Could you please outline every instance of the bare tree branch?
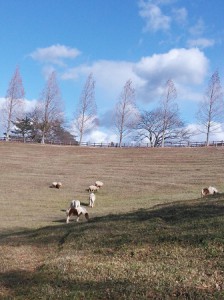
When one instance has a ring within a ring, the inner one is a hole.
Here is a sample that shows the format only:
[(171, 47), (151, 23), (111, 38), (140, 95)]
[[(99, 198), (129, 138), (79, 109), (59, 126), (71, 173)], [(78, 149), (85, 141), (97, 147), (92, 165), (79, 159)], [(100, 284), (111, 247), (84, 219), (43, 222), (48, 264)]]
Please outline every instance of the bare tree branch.
[(74, 124), (76, 129), (79, 136), (79, 144), (81, 145), (83, 138), (84, 134), (95, 127), (96, 126), (98, 121), (96, 115), (97, 109), (95, 101), (95, 81), (94, 81), (92, 73), (88, 76), (88, 77), (83, 88), (77, 108), (76, 108)]
[(114, 118), (114, 124), (119, 137), (119, 145), (120, 147), (124, 137), (128, 136), (133, 129), (138, 119), (139, 115), (138, 111), (136, 107), (135, 98), (135, 91), (133, 87), (132, 86), (132, 81), (128, 80), (125, 85), (119, 99), (118, 103), (116, 104)]
[(19, 67), (17, 66), (15, 71), (9, 84), (9, 85), (6, 96), (6, 100), (3, 107), (2, 112), (3, 120), (3, 124), (6, 129), (6, 141), (10, 140), (9, 139), (10, 132), (12, 128), (13, 124), (16, 120), (16, 118), (22, 117), (21, 116), (23, 111), (24, 97), (25, 93), (24, 91), (22, 79), (20, 73)]
[(36, 107), (34, 115), (35, 117), (36, 126), (37, 126), (41, 133), (41, 143), (45, 143), (45, 140), (46, 136), (51, 129), (55, 124), (55, 123), (59, 121), (61, 122), (63, 121), (63, 117), (62, 102), (60, 90), (57, 81), (56, 77), (56, 73), (54, 70), (50, 75), (44, 88), (41, 95), (41, 98)]
[(160, 107), (156, 109), (151, 111), (143, 111), (136, 127), (137, 133), (136, 140), (145, 141), (150, 143), (151, 147), (156, 147), (164, 145), (166, 141), (174, 141), (172, 140), (179, 141), (188, 140), (190, 136), (190, 132), (186, 129), (182, 120), (180, 119), (178, 111), (166, 111), (166, 130), (164, 135), (164, 118), (163, 109)]
[(166, 83), (165, 89), (164, 90), (164, 94), (161, 101), (161, 114), (163, 119), (162, 138), (162, 147), (164, 147), (166, 132), (168, 129), (169, 121), (171, 112), (172, 113), (176, 113), (178, 109), (178, 107), (176, 103), (173, 101), (176, 99), (177, 95), (176, 89), (174, 84), (172, 80), (170, 78)]
[(202, 132), (206, 134), (206, 144), (209, 145), (209, 140), (211, 131), (212, 132), (216, 132), (219, 126), (218, 122), (222, 121), (224, 111), (223, 94), (221, 85), (218, 71), (216, 71), (212, 76), (209, 81), (207, 89), (205, 93), (203, 101), (201, 101), (196, 117), (201, 128), (202, 128)]

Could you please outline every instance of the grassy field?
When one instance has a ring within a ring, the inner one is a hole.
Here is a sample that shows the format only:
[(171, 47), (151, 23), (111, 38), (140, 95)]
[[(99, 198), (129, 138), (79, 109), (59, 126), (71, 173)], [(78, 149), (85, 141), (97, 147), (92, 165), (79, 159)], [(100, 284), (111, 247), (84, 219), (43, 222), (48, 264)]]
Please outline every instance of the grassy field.
[[(0, 146), (0, 204), (0, 299), (154, 299), (224, 299), (224, 148), (166, 148), (150, 149), (86, 148), (59, 146), (13, 144), (2, 142)], [(89, 212), (90, 223), (81, 218), (79, 224), (72, 219), (70, 224), (65, 224), (65, 212), (72, 199), (79, 199)], [(104, 186), (96, 195), (95, 208), (88, 208), (88, 186), (98, 180), (104, 181)], [(218, 188), (221, 194), (200, 199), (201, 188), (212, 185)], [(49, 188), (52, 181), (60, 181), (64, 184), (60, 190)]]

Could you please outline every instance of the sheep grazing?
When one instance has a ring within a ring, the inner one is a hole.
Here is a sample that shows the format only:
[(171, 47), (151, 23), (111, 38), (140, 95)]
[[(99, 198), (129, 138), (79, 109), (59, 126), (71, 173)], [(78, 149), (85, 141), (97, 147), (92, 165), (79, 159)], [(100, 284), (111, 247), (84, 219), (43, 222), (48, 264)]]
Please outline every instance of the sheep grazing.
[(98, 191), (99, 187), (98, 187), (94, 185), (90, 185), (88, 189), (89, 192), (94, 192)]
[(218, 190), (214, 187), (209, 186), (208, 188), (203, 188), (201, 192), (201, 197), (203, 197), (209, 195), (213, 195), (218, 193)]
[(207, 188), (203, 188), (201, 191), (201, 198), (205, 196), (209, 195), (209, 189)]
[(95, 184), (96, 187), (101, 188), (103, 186), (103, 182), (99, 181), (96, 181)]
[(87, 221), (89, 220), (89, 215), (87, 211), (84, 207), (80, 206), (76, 208), (72, 207), (70, 207), (66, 212), (66, 223), (69, 223), (70, 218), (72, 215), (77, 216), (76, 221), (78, 222), (81, 215), (84, 215)]
[(96, 200), (96, 197), (94, 193), (90, 193), (89, 198), (89, 206), (93, 208), (95, 200)]
[(62, 183), (60, 182), (52, 182), (51, 188), (55, 188), (60, 189), (62, 187)]
[(80, 201), (78, 200), (72, 200), (70, 204), (70, 208), (72, 208), (72, 207), (76, 209), (76, 208), (80, 207)]

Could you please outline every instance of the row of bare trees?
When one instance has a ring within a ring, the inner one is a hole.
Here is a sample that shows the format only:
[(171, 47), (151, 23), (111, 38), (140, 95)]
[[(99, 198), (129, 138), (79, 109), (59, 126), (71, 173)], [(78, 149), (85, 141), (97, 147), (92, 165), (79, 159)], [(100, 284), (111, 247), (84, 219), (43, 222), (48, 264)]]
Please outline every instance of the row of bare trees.
[[(131, 80), (127, 81), (122, 90), (111, 117), (118, 137), (119, 145), (130, 135), (137, 141), (143, 141), (149, 143), (153, 147), (159, 146), (164, 147), (166, 141), (179, 141), (188, 140), (192, 133), (186, 127), (180, 116), (178, 105), (176, 101), (177, 95), (177, 91), (173, 81), (170, 78), (164, 85), (163, 93), (157, 107), (150, 110), (145, 110), (140, 112), (136, 105), (135, 94), (135, 90)], [(52, 72), (49, 76), (37, 102), (33, 110), (25, 115), (23, 110), (25, 93), (19, 67), (17, 67), (9, 84), (5, 100), (0, 117), (5, 129), (5, 137), (8, 141), (11, 133), (22, 136), (24, 139), (28, 137), (45, 144), (45, 139), (75, 139), (68, 130), (65, 129), (65, 119), (63, 109), (63, 102), (59, 86), (57, 81), (56, 72)], [(210, 134), (216, 131), (222, 121), (224, 113), (223, 95), (218, 71), (216, 71), (209, 80), (208, 86), (203, 99), (199, 104), (199, 109), (197, 115), (197, 120), (200, 131), (206, 134), (206, 143), (209, 144)], [(84, 135), (98, 125), (97, 110), (95, 98), (95, 81), (91, 73), (87, 78), (80, 96), (74, 115), (74, 123), (79, 140), (78, 143), (82, 143)]]
[(203, 100), (198, 104), (199, 108), (196, 117), (197, 127), (193, 132), (186, 126), (180, 116), (178, 104), (176, 103), (177, 93), (174, 83), (171, 79), (167, 80), (160, 100), (157, 107), (152, 110), (146, 110), (139, 113), (135, 104), (135, 93), (130, 80), (125, 84), (115, 111), (115, 124), (119, 137), (119, 144), (121, 145), (123, 138), (132, 131), (135, 135), (135, 140), (140, 141), (144, 141), (148, 143), (153, 147), (159, 146), (164, 147), (166, 141), (188, 141), (192, 135), (202, 133), (206, 135), (206, 143), (208, 146), (211, 133), (220, 133), (220, 124), (223, 124), (224, 110), (223, 93), (218, 70), (211, 76)]
[(40, 99), (36, 103), (35, 107), (29, 113), (25, 113), (25, 93), (19, 67), (17, 67), (13, 75), (9, 85), (3, 106), (1, 110), (1, 119), (3, 127), (5, 130), (5, 138), (7, 142), (11, 135), (22, 136), (24, 141), (28, 138), (45, 144), (45, 139), (59, 138), (73, 138), (71, 134), (63, 128), (64, 121), (63, 104), (59, 86), (57, 82), (56, 73), (52, 72), (49, 76), (47, 81), (40, 95)]

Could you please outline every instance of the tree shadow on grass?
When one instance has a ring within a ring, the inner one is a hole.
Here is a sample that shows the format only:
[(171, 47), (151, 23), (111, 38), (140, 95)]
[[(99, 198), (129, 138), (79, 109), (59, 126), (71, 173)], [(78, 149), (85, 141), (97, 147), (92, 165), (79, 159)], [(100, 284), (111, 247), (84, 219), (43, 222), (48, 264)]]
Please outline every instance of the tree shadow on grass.
[[(114, 255), (117, 251), (122, 250), (118, 253), (128, 253), (138, 245), (158, 245), (162, 248), (164, 244), (192, 245), (197, 247), (210, 241), (224, 244), (224, 204), (223, 197), (219, 197), (187, 202), (176, 202), (168, 205), (160, 206), (149, 209), (142, 209), (124, 214), (116, 214), (93, 218), (90, 222), (73, 223), (46, 227), (35, 230), (24, 230), (23, 232), (6, 234), (0, 238), (0, 246), (5, 244), (13, 246), (31, 244), (39, 247), (52, 244), (55, 250), (54, 255), (58, 256), (58, 250), (65, 248), (73, 251), (82, 250), (103, 255)], [(214, 291), (196, 289), (195, 287), (171, 286), (169, 282), (164, 282), (160, 291), (155, 289), (159, 282), (153, 282), (153, 275), (150, 279), (150, 284), (133, 282), (127, 278), (122, 280), (116, 279), (108, 279), (93, 281), (69, 279), (62, 270), (58, 273), (57, 268), (49, 270), (47, 264), (33, 271), (15, 269), (0, 273), (0, 286), (9, 291), (10, 297), (6, 296), (5, 299), (38, 299), (44, 295), (45, 299), (53, 299), (52, 294), (62, 299), (128, 299), (154, 299), (171, 299), (175, 294), (181, 299), (205, 299), (209, 295), (208, 300)]]
[[(67, 276), (64, 276), (63, 273), (51, 272), (45, 272), (40, 269), (35, 271), (15, 270), (11, 270), (0, 274), (0, 286), (7, 291), (6, 296), (2, 295), (1, 299), (95, 299), (99, 300), (112, 299), (167, 299), (172, 299), (176, 298), (181, 299), (208, 299), (215, 295), (213, 290), (206, 289), (202, 290), (195, 287), (189, 287), (179, 286), (178, 284), (171, 286), (169, 282), (164, 281), (157, 290), (158, 283), (157, 279), (150, 278), (149, 283), (145, 282), (133, 282), (131, 278), (119, 279), (105, 278), (102, 280), (81, 280), (71, 279)], [(217, 296), (222, 293), (215, 292)]]
[(128, 244), (133, 245), (140, 243), (154, 243), (175, 242), (191, 244), (198, 244), (203, 243), (209, 240), (216, 240), (224, 243), (222, 238), (224, 234), (224, 195), (219, 195), (216, 197), (205, 199), (198, 199), (197, 201), (179, 202), (147, 209), (141, 209), (131, 212), (123, 214), (112, 214), (91, 219), (89, 222), (83, 221), (65, 224), (65, 219), (54, 220), (57, 223), (64, 223), (59, 225), (49, 226), (34, 230), (26, 230), (18, 233), (12, 232), (0, 236), (0, 245), (9, 239), (13, 239), (18, 242), (33, 244), (55, 244), (61, 246), (67, 243), (73, 244), (74, 248), (81, 249), (86, 248), (87, 243), (89, 248), (105, 247), (109, 244), (111, 248), (121, 247)]
[[(196, 245), (203, 244), (209, 241), (214, 241), (224, 243), (224, 206), (223, 195), (218, 197), (188, 202), (176, 202), (171, 204), (149, 209), (140, 209), (136, 211), (124, 214), (112, 214), (93, 218), (89, 223), (79, 227), (76, 232), (72, 231), (69, 237), (69, 242), (71, 242), (72, 236), (77, 243), (80, 235), (86, 236), (87, 243), (91, 246), (92, 242), (92, 237), (98, 237), (94, 241), (94, 247), (107, 247), (109, 243), (111, 248), (119, 248), (125, 245), (134, 245), (146, 243), (152, 244), (153, 243), (159, 244), (164, 242)], [(80, 247), (86, 247), (82, 242)], [(63, 242), (67, 242), (66, 238)]]
[(115, 222), (123, 220), (136, 222), (147, 221), (157, 218), (159, 218), (168, 224), (180, 224), (184, 222), (189, 222), (203, 220), (220, 216), (224, 216), (224, 201), (217, 202), (217, 198), (215, 201), (199, 201), (198, 203), (194, 202), (177, 202), (165, 205), (158, 205), (150, 209), (140, 209), (130, 213), (122, 214), (112, 214), (104, 216), (99, 217), (95, 217), (91, 222), (96, 223), (102, 222), (111, 221)]

